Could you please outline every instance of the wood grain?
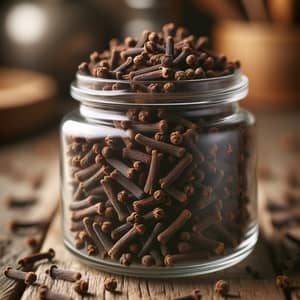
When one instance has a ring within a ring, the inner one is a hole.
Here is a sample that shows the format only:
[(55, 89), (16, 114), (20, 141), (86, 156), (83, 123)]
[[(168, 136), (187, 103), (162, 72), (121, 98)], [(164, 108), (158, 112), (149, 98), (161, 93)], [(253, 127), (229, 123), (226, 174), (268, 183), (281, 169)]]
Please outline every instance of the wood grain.
[[(268, 118), (265, 116), (259, 119), (259, 146), (260, 160), (261, 162), (260, 167), (267, 168), (270, 174), (270, 178), (261, 178), (259, 181), (259, 205), (260, 217), (261, 231), (264, 237), (270, 244), (274, 252), (275, 258), (275, 262), (278, 266), (278, 271), (280, 271), (280, 263), (282, 259), (290, 257), (295, 257), (299, 254), (300, 248), (285, 240), (285, 235), (289, 230), (293, 231), (300, 239), (300, 229), (299, 224), (293, 224), (290, 226), (285, 226), (281, 229), (277, 229), (272, 226), (272, 219), (283, 213), (282, 211), (271, 213), (267, 209), (268, 203), (275, 203), (279, 205), (286, 205), (287, 195), (293, 195), (300, 199), (300, 187), (290, 187), (287, 181), (287, 175), (292, 169), (300, 181), (300, 169), (298, 168), (300, 161), (300, 152), (287, 150), (287, 139), (290, 140), (291, 136), (300, 143), (300, 129), (298, 125), (299, 117), (298, 113), (293, 114), (279, 116), (277, 115)], [(298, 206), (300, 210), (300, 200)]]
[[(24, 287), (3, 276), (3, 269), (8, 265), (14, 266), (17, 259), (32, 252), (32, 250), (26, 242), (26, 236), (11, 233), (8, 227), (9, 222), (14, 219), (35, 220), (45, 219), (50, 221), (57, 208), (58, 200), (58, 184), (57, 141), (57, 136), (51, 133), (44, 136), (1, 149), (0, 154), (1, 158), (0, 165), (0, 263), (0, 299), (18, 299), (21, 294)], [(38, 198), (38, 202), (30, 208), (23, 208), (13, 209), (7, 207), (5, 200), (5, 195), (34, 195)], [(43, 174), (43, 180), (40, 188), (34, 189), (32, 185), (32, 179), (38, 174)], [(41, 238), (45, 237), (46, 229), (38, 233)]]
[[(195, 277), (188, 279), (162, 280), (155, 280), (151, 279), (147, 280), (113, 275), (118, 281), (118, 290), (122, 293), (114, 295), (103, 290), (103, 283), (106, 277), (111, 275), (88, 267), (81, 263), (64, 248), (61, 238), (60, 225), (60, 218), (58, 214), (50, 229), (42, 249), (47, 249), (52, 246), (56, 250), (57, 256), (56, 263), (63, 268), (68, 268), (80, 271), (83, 275), (84, 279), (89, 280), (91, 296), (83, 299), (130, 299), (134, 300), (143, 299), (172, 299), (187, 294), (194, 288), (198, 288), (202, 291), (203, 299), (220, 299), (213, 292), (213, 287), (215, 282), (220, 279), (224, 279), (229, 281), (231, 288), (233, 294), (241, 293), (242, 299), (277, 299), (283, 299), (280, 293), (276, 288), (274, 282), (274, 271), (262, 240), (259, 244), (252, 255), (243, 262), (236, 266), (228, 270), (209, 275)], [(70, 295), (75, 299), (81, 298), (73, 291), (72, 284), (59, 280), (53, 280), (45, 275), (45, 271), (50, 264), (46, 264), (40, 265), (37, 271), (39, 275), (39, 283), (47, 284), (53, 291)], [(22, 300), (36, 299), (37, 295), (37, 287), (30, 287), (23, 293)], [(246, 265), (250, 265), (262, 275), (263, 279), (255, 280), (244, 270)]]
[[(286, 295), (288, 299), (296, 300), (300, 299), (300, 273), (299, 262), (300, 246), (288, 241), (285, 237), (285, 232), (292, 232), (294, 236), (300, 240), (300, 228), (299, 224), (293, 224), (292, 226), (284, 227), (280, 230), (276, 229), (272, 226), (272, 218), (275, 218), (277, 213), (271, 213), (267, 209), (267, 204), (271, 202), (281, 205), (285, 205), (286, 197), (287, 193), (295, 195), (300, 199), (300, 186), (292, 187), (287, 184), (287, 171), (293, 169), (296, 173), (300, 181), (300, 151), (287, 151), (287, 147), (286, 142), (287, 136), (294, 136), (300, 143), (299, 113), (284, 114), (259, 117), (259, 149), (261, 165), (269, 170), (271, 177), (259, 179), (259, 200), (260, 224), (262, 235), (266, 240), (272, 252), (273, 264), (277, 274), (287, 274), (292, 281), (292, 285), (299, 288), (297, 291), (287, 292)], [(299, 201), (298, 210), (300, 207)], [(287, 261), (291, 263), (286, 264)]]
[(288, 25), (292, 25), (294, 18), (295, 8), (295, 4), (294, 0), (284, 0), (286, 1), (278, 0), (268, 0), (268, 4), (272, 21), (279, 24), (284, 26)]

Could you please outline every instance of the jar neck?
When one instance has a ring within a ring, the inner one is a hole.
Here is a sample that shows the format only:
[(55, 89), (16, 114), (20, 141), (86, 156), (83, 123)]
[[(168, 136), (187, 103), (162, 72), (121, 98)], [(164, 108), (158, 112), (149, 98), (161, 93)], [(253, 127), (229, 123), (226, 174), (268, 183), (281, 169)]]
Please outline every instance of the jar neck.
[[(137, 89), (136, 86), (142, 86), (146, 87), (145, 82), (140, 82), (133, 84), (129, 81), (120, 81), (97, 78), (77, 73), (76, 79), (71, 86), (71, 93), (72, 97), (80, 102), (80, 113), (83, 117), (98, 120), (126, 120), (126, 112), (130, 109), (155, 111), (160, 110), (173, 111), (182, 116), (191, 117), (220, 118), (232, 115), (239, 109), (238, 102), (246, 97), (248, 90), (248, 79), (241, 72), (235, 72), (234, 74), (223, 77), (176, 81), (171, 82), (174, 88), (171, 92), (158, 92), (154, 93), (148, 92), (148, 89)], [(156, 81), (155, 84), (159, 87), (165, 84), (165, 81)], [(163, 91), (160, 87), (158, 91)], [(148, 86), (151, 82), (147, 82)]]
[[(231, 103), (225, 103), (221, 105), (210, 106), (202, 107), (201, 105), (183, 106), (159, 106), (159, 105), (146, 108), (147, 109), (155, 111), (162, 110), (171, 111), (186, 117), (203, 117), (207, 118), (220, 119), (232, 116), (238, 112), (240, 108), (238, 102)], [(81, 116), (87, 119), (100, 120), (127, 120), (126, 112), (133, 108), (123, 105), (117, 105), (119, 106), (111, 105), (102, 106), (98, 105), (96, 106), (85, 103), (81, 103), (79, 107), (79, 112)], [(138, 105), (137, 109), (142, 109), (142, 107)]]
[[(192, 80), (181, 80), (169, 82), (174, 86), (172, 92), (165, 92), (149, 93), (146, 87), (152, 83), (139, 82), (134, 84), (128, 81), (105, 80), (77, 73), (76, 79), (71, 86), (71, 93), (72, 97), (82, 103), (92, 106), (110, 106), (145, 107), (154, 108), (158, 106), (165, 107), (175, 107), (187, 109), (194, 109), (196, 104), (201, 108), (221, 106), (225, 104), (238, 102), (246, 97), (248, 92), (248, 78), (239, 72), (230, 75), (221, 77)], [(165, 81), (157, 81), (153, 82), (158, 86), (158, 90), (161, 91)]]

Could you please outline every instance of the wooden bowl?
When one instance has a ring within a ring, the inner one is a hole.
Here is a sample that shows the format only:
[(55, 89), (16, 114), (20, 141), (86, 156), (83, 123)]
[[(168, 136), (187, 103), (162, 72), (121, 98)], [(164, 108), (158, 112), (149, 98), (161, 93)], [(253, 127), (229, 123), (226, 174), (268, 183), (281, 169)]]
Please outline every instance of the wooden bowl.
[(0, 68), (0, 138), (0, 142), (11, 140), (34, 132), (46, 126), (56, 114), (57, 110), (57, 86), (54, 80), (47, 76), (36, 72), (6, 68)]
[(300, 107), (300, 85), (299, 81), (300, 75), (300, 28), (275, 25), (264, 23), (252, 23), (227, 21), (216, 25), (214, 32), (214, 44), (218, 52), (226, 54), (232, 59), (240, 59), (242, 66), (242, 71), (250, 78), (250, 91), (247, 100), (243, 102), (248, 108), (259, 110), (273, 110), (288, 109)]

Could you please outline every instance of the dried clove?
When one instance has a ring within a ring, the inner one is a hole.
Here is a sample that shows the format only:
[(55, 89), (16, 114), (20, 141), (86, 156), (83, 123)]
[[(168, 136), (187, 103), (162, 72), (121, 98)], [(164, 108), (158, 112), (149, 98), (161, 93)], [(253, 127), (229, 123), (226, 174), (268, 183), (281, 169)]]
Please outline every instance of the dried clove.
[(71, 282), (75, 282), (80, 279), (81, 279), (81, 273), (70, 270), (62, 269), (57, 267), (57, 265), (52, 265), (45, 271), (51, 278), (55, 279), (59, 279)]
[(52, 261), (52, 260), (55, 256), (55, 251), (51, 248), (49, 248), (47, 252), (45, 252), (35, 253), (21, 258), (16, 262), (19, 264), (23, 267), (25, 267), (33, 265), (33, 264), (42, 260), (47, 259), (48, 261)]
[(112, 277), (107, 277), (109, 278), (106, 278), (104, 282), (104, 286), (105, 290), (106, 290), (113, 293), (114, 292), (116, 291), (117, 287), (117, 281), (116, 279)]
[(229, 292), (229, 285), (227, 281), (223, 280), (219, 280), (215, 283), (214, 288), (214, 292), (217, 294), (221, 294), (219, 295), (226, 296)]
[(124, 247), (130, 243), (135, 237), (139, 235), (143, 235), (145, 231), (145, 229), (144, 225), (140, 224), (134, 224), (132, 228), (117, 241), (108, 252), (108, 255), (113, 258), (117, 258)]
[(174, 300), (198, 300), (202, 299), (202, 297), (201, 293), (199, 289), (194, 289), (190, 294), (183, 296), (175, 298)]
[(119, 260), (120, 264), (127, 266), (129, 266), (132, 262), (133, 258), (131, 253), (123, 253), (120, 258)]
[(141, 264), (147, 267), (149, 267), (155, 265), (155, 261), (153, 257), (150, 255), (144, 255), (141, 259)]
[(83, 295), (87, 295), (88, 293), (88, 289), (89, 285), (88, 281), (83, 280), (81, 279), (82, 280), (77, 280), (74, 284), (74, 289), (78, 294)]
[(191, 163), (193, 158), (191, 154), (187, 153), (174, 167), (166, 176), (161, 179), (160, 180), (161, 188), (166, 188), (176, 180), (181, 174), (187, 166)]
[(114, 192), (112, 185), (112, 177), (106, 176), (102, 181), (101, 179), (101, 184), (103, 185), (105, 192), (110, 202), (114, 208), (118, 215), (118, 218), (121, 222), (125, 220), (128, 215), (128, 213), (126, 210), (117, 199), (117, 197), (115, 193)]
[(157, 236), (161, 233), (164, 228), (164, 227), (163, 223), (157, 223), (154, 227), (152, 231), (147, 239), (144, 244), (142, 248), (138, 254), (138, 257), (141, 257), (147, 253), (153, 244), (154, 243), (156, 242)]
[(165, 244), (166, 244), (175, 232), (177, 231), (191, 218), (192, 214), (188, 209), (184, 209), (171, 224), (162, 232), (157, 236), (157, 239), (160, 243)]
[(22, 208), (30, 206), (35, 204), (39, 200), (34, 196), (25, 196), (19, 197), (12, 195), (7, 195), (4, 200), (8, 208)]
[(148, 194), (153, 194), (155, 187), (156, 182), (155, 182), (159, 168), (159, 163), (160, 159), (159, 154), (157, 151), (158, 150), (152, 150), (151, 161), (148, 174), (144, 188), (144, 192)]
[(160, 142), (145, 136), (141, 134), (136, 134), (135, 139), (138, 143), (142, 144), (161, 151), (165, 153), (168, 153), (177, 157), (182, 157), (186, 151), (185, 148), (179, 147), (169, 144), (162, 142)]
[(25, 272), (18, 270), (16, 270), (11, 267), (6, 267), (6, 269), (4, 271), (4, 275), (7, 277), (11, 279), (19, 280), (23, 281), (26, 285), (32, 285), (37, 279), (37, 275), (33, 272)]
[(122, 175), (119, 171), (115, 170), (111, 173), (111, 175), (110, 176), (121, 185), (131, 193), (137, 198), (141, 198), (144, 194), (143, 190), (142, 190), (132, 181), (131, 181)]
[(38, 292), (38, 296), (40, 300), (72, 300), (72, 297), (71, 297), (61, 294), (52, 291), (45, 285), (41, 285), (39, 288)]
[(21, 220), (13, 220), (9, 223), (9, 227), (12, 232), (14, 232), (19, 233), (29, 231), (39, 231), (46, 228), (48, 225), (48, 221), (46, 220), (29, 221)]

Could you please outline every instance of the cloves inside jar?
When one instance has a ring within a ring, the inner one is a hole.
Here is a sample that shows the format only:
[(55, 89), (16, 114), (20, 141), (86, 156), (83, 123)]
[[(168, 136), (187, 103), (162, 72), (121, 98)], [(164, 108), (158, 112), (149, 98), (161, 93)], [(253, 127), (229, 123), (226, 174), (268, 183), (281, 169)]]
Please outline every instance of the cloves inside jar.
[(163, 278), (198, 275), (226, 268), (240, 261), (252, 251), (257, 239), (256, 207), (255, 154), (255, 119), (251, 113), (239, 107), (239, 103), (248, 93), (248, 81), (239, 68), (241, 64), (207, 49), (207, 38), (191, 35), (187, 30), (172, 23), (164, 26), (161, 32), (156, 33), (145, 31), (137, 38), (126, 38), (123, 43), (114, 44), (111, 49), (80, 65), (71, 89), (71, 96), (80, 102), (79, 109), (67, 115), (62, 123), (61, 132), (62, 197), (64, 238), (68, 248), (82, 259), (110, 272), (141, 277), (159, 277)]

